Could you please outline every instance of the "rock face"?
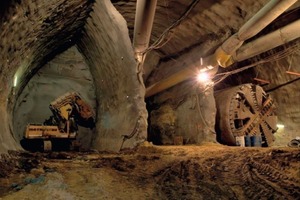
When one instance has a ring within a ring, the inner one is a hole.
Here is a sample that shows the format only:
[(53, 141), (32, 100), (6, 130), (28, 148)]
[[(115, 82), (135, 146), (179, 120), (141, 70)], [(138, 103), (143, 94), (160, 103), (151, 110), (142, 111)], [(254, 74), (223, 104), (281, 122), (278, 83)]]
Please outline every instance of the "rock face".
[(149, 139), (156, 144), (174, 144), (176, 139), (179, 135), (183, 140), (183, 144), (199, 144), (209, 142), (216, 143), (215, 125), (216, 109), (215, 100), (213, 94), (213, 88), (210, 86), (204, 86), (200, 84), (195, 87), (191, 87), (191, 82), (182, 84), (176, 88), (155, 97), (153, 99), (154, 104), (148, 109), (150, 113), (149, 135)]
[(213, 89), (211, 88), (204, 92), (201, 88), (193, 94), (189, 96), (187, 100), (183, 104), (179, 106), (176, 112), (178, 116), (178, 131), (184, 135), (184, 140), (186, 144), (200, 144), (208, 142), (216, 143), (215, 124), (216, 109), (215, 100), (213, 94)]
[[(56, 57), (40, 69), (37, 73), (28, 83), (17, 100), (13, 116), (13, 130), (14, 136), (17, 141), (21, 140), (25, 131), (26, 125), (30, 123), (41, 124), (52, 115), (53, 115), (49, 108), (49, 104), (58, 97), (68, 92), (78, 92), (82, 97), (90, 106), (96, 110), (96, 104), (95, 89), (92, 76), (87, 65), (75, 46)], [(82, 144), (84, 148), (89, 149), (91, 144), (92, 134), (93, 136), (92, 130), (80, 127), (77, 138)]]
[(131, 148), (146, 140), (147, 114), (144, 98), (145, 89), (142, 80), (138, 80), (137, 71), (137, 64), (135, 61), (130, 39), (129, 40), (128, 31), (125, 20), (108, 0), (97, 0), (94, 5), (93, 10), (90, 14), (91, 16), (87, 21), (82, 38), (78, 45), (80, 50), (84, 55), (94, 77), (94, 83), (96, 87), (96, 92), (98, 108), (97, 107), (98, 118), (96, 126), (97, 132), (97, 136), (93, 144), (94, 148), (101, 150), (110, 150), (117, 151), (122, 148)]
[(151, 124), (151, 131), (152, 131), (150, 140), (153, 140), (154, 143), (159, 144), (166, 144), (171, 145), (169, 144), (174, 144), (174, 140), (175, 136), (180, 136), (180, 134), (177, 134), (176, 131), (177, 119), (177, 115), (175, 114), (175, 110), (168, 104), (164, 104), (158, 109), (151, 112), (151, 118), (150, 116)]

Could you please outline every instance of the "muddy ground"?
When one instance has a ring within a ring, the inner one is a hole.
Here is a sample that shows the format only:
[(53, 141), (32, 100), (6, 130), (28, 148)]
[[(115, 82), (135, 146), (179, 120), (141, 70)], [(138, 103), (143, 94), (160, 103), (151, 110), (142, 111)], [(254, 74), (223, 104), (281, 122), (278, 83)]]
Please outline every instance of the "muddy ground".
[(134, 151), (129, 151), (116, 154), (92, 151), (88, 152), (61, 152), (43, 153), (11, 152), (9, 157), (2, 157), (0, 164), (0, 199), (32, 200), (51, 199), (59, 200), (76, 199), (84, 200), (91, 199), (226, 199), (300, 199), (300, 149), (284, 147), (280, 148), (258, 148), (228, 147), (220, 145), (186, 146), (155, 146), (147, 144)]

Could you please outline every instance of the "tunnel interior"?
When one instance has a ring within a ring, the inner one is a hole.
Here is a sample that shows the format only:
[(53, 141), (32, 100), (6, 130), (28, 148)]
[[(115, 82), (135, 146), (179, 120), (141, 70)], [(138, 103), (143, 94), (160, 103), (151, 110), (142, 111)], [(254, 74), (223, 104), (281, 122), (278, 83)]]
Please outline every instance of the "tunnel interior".
[[(19, 142), (24, 138), (24, 134), (27, 124), (39, 124), (41, 125), (53, 115), (49, 107), (50, 103), (54, 101), (58, 97), (70, 92), (76, 92), (80, 94), (84, 100), (86, 102), (91, 106), (94, 112), (96, 112), (96, 106), (95, 87), (93, 83), (93, 78), (88, 67), (79, 51), (78, 51), (76, 46), (72, 46), (64, 52), (58, 55), (41, 68), (37, 72), (30, 80), (27, 84), (18, 98), (13, 113), (13, 128), (14, 138)], [(77, 140), (83, 149), (91, 149), (93, 129), (80, 126), (78, 126), (79, 130), (78, 131)]]
[[(225, 69), (220, 68), (214, 73), (225, 74), (223, 81), (216, 76), (205, 84), (200, 84), (195, 80), (194, 76), (150, 97), (147, 96), (147, 89), (183, 69), (197, 66), (202, 59), (210, 55), (256, 13), (268, 1), (262, 0), (254, 3), (250, 1), (238, 2), (236, 6), (228, 6), (228, 0), (186, 3), (174, 3), (175, 12), (171, 11), (173, 7), (159, 1), (157, 5), (150, 45), (160, 41), (162, 45), (152, 46), (145, 59), (143, 69), (140, 69), (140, 63), (135, 54), (133, 46), (135, 4), (130, 1), (75, 0), (71, 2), (62, 0), (49, 1), (37, 0), (33, 2), (16, 0), (9, 3), (1, 3), (0, 25), (1, 29), (0, 37), (1, 62), (0, 81), (1, 85), (0, 108), (1, 113), (0, 120), (4, 124), (0, 128), (0, 152), (19, 149), (26, 125), (30, 123), (43, 123), (51, 114), (49, 103), (57, 97), (69, 91), (75, 91), (81, 94), (96, 114), (94, 130), (80, 127), (78, 138), (85, 148), (101, 150), (118, 151), (122, 149), (133, 148), (147, 140), (159, 144), (174, 144), (174, 138), (179, 138), (183, 144), (200, 144), (204, 142), (216, 143), (216, 124), (217, 106), (215, 100), (215, 91), (247, 83), (261, 83), (253, 80), (262, 77), (273, 82), (262, 87), (271, 93), (279, 107), (279, 121), (285, 121), (290, 129), (286, 129), (290, 133), (287, 140), (297, 135), (298, 109), (293, 110), (296, 104), (297, 93), (290, 93), (298, 89), (300, 83), (295, 79), (292, 84), (284, 85), (291, 80), (290, 75), (285, 74), (286, 68), (299, 61), (299, 39), (237, 63)], [(290, 23), (298, 20), (299, 2), (293, 7), (258, 34), (245, 43), (250, 43), (256, 39)], [(255, 65), (255, 67), (233, 74), (234, 70), (242, 69), (250, 65)], [(227, 14), (219, 11), (227, 6), (229, 10)], [(170, 20), (164, 20), (167, 9)], [(225, 73), (232, 73), (228, 78)], [(293, 66), (294, 72), (299, 69)], [(264, 63), (270, 57), (274, 58)], [(204, 23), (199, 25), (198, 21)]]
[[(143, 84), (136, 79), (136, 62), (134, 58), (126, 25), (124, 18), (120, 15), (109, 1), (79, 1), (70, 2), (54, 1), (16, 2), (8, 7), (1, 21), (2, 33), (1, 48), (3, 65), (1, 72), (1, 105), (3, 125), (1, 129), (1, 152), (20, 148), (19, 142), (22, 138), (27, 123), (41, 123), (50, 116), (49, 103), (59, 96), (68, 91), (75, 91), (81, 94), (97, 115), (96, 122), (96, 128), (92, 130), (80, 128), (79, 138), (85, 148), (103, 149), (117, 151), (121, 148), (133, 147), (146, 139), (146, 121), (147, 115), (143, 95), (144, 89)], [(134, 136), (127, 139), (122, 143), (124, 135), (130, 134), (135, 124), (139, 125)], [(10, 34), (6, 33), (15, 29), (21, 29)], [(110, 28), (110, 32), (104, 31)]]
[(297, 199), (300, 194), (299, 148), (300, 112), (299, 99), (300, 77), (300, 0), (245, 0), (241, 1), (223, 0), (163, 0), (12, 0), (0, 2), (0, 199), (213, 199)]

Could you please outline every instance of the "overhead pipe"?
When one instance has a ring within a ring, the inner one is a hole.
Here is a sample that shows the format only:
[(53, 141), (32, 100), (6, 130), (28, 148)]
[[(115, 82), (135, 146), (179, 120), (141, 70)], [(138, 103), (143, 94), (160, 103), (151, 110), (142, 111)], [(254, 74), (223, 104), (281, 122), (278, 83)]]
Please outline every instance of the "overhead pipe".
[(135, 21), (134, 29), (133, 44), (135, 54), (136, 58), (139, 62), (142, 62), (144, 58), (144, 53), (148, 47), (149, 45), (150, 38), (154, 19), (157, 2), (157, 0), (137, 0), (136, 8)]
[(289, 42), (300, 37), (300, 20), (297, 20), (273, 32), (259, 38), (242, 46), (241, 48), (237, 50), (236, 55), (233, 55), (233, 60), (236, 62), (242, 61), (249, 58), (267, 51)]
[(253, 37), (274, 20), (298, 0), (271, 0), (240, 28), (238, 32), (226, 40), (215, 52), (215, 56), (219, 65), (220, 66), (225, 68), (229, 66), (234, 63), (232, 56), (238, 48), (242, 46), (243, 42), (248, 39)]
[[(154, 95), (173, 86), (186, 80), (192, 77), (195, 77), (199, 71), (199, 70), (198, 66), (190, 66), (186, 68), (178, 72), (177, 72), (162, 80), (157, 82), (146, 88), (145, 98), (146, 96), (146, 98)], [(213, 55), (212, 55), (202, 59), (204, 64), (209, 63), (211, 63), (211, 61), (215, 61)], [(208, 65), (207, 72), (208, 74), (213, 75), (217, 72), (217, 68), (209, 68), (209, 66)]]
[(146, 96), (146, 98), (154, 95), (177, 84), (186, 80), (191, 77), (195, 76), (197, 68), (195, 67), (189, 67), (182, 70), (180, 71), (160, 81), (159, 81), (152, 85), (146, 88), (145, 98)]
[(299, 0), (272, 0), (269, 2), (244, 25), (242, 26), (238, 32), (238, 36), (240, 40), (246, 40), (254, 36), (273, 21), (280, 15), (284, 12), (291, 6)]
[[(237, 33), (233, 35), (224, 42), (215, 52), (215, 53), (203, 59), (203, 63), (202, 68), (207, 68), (211, 72), (216, 72), (216, 68), (219, 66), (223, 67), (227, 67), (234, 63), (233, 55), (236, 53), (237, 49), (241, 47), (244, 41), (252, 37), (258, 33), (297, 1), (298, 0), (271, 0), (259, 11), (248, 21), (243, 25)], [(195, 75), (193, 72), (197, 70), (197, 67), (193, 66), (182, 70), (150, 86), (146, 90), (146, 97), (152, 96), (181, 82), (186, 80)], [(213, 70), (209, 69), (213, 68)]]

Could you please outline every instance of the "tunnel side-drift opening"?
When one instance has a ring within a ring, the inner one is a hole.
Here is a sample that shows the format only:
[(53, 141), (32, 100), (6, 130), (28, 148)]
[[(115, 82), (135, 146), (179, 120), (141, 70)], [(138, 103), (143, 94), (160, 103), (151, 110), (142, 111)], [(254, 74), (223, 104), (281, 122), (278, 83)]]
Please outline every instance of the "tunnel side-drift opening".
[(14, 136), (13, 131), (13, 111), (16, 101), (27, 83), (43, 64), (50, 60), (58, 53), (74, 44), (76, 38), (82, 29), (86, 18), (91, 9), (92, 1), (83, 1), (79, 0), (66, 3), (65, 1), (57, 0), (46, 2), (41, 0), (33, 1), (13, 1), (5, 7), (5, 12), (1, 13), (3, 16), (0, 20), (0, 35), (2, 39), (0, 42), (1, 49), (0, 58), (1, 67), (0, 78), (1, 92), (0, 99), (0, 109), (2, 114), (0, 118), (2, 125), (0, 129), (1, 134), (0, 139), (0, 153), (7, 153), (8, 150), (16, 150), (21, 148)]
[[(53, 150), (67, 150), (70, 145), (75, 142), (76, 146), (86, 150), (91, 148), (92, 140), (94, 133), (93, 127), (88, 128), (88, 124), (81, 124), (86, 121), (80, 119), (76, 113), (77, 107), (81, 106), (82, 102), (86, 102), (91, 107), (91, 111), (85, 113), (87, 116), (90, 112), (95, 119), (96, 103), (95, 88), (92, 76), (87, 65), (75, 45), (56, 57), (41, 68), (31, 79), (23, 90), (16, 103), (13, 116), (13, 130), (14, 136), (22, 145), (26, 150), (43, 150), (44, 141), (52, 142)], [(80, 98), (81, 102), (76, 103), (76, 97)], [(74, 124), (68, 124), (69, 117)], [(63, 133), (70, 133), (70, 135), (63, 137)], [(31, 125), (30, 137), (28, 136), (29, 132), (29, 125)], [(69, 114), (71, 116), (64, 116)]]
[[(35, 2), (32, 7), (21, 4), (9, 13), (8, 22), (2, 28), (6, 31), (2, 32), (2, 38), (7, 38), (2, 43), (19, 38), (17, 33), (9, 34), (13, 38), (8, 38), (7, 32), (15, 24), (29, 23), (28, 17), (32, 18), (34, 25), (38, 20), (43, 23), (34, 26), (27, 24), (24, 34), (31, 37), (22, 37), (27, 42), (20, 50), (9, 53), (12, 49), (9, 44), (0, 44), (5, 47), (2, 60), (9, 63), (4, 63), (1, 80), (7, 88), (1, 91), (3, 103), (0, 108), (4, 113), (0, 118), (5, 126), (0, 128), (2, 132), (0, 150), (1, 152), (16, 149), (17, 143), (21, 136), (21, 129), (11, 135), (16, 120), (17, 114), (13, 115), (13, 108), (17, 108), (23, 98), (19, 98), (28, 81), (36, 73), (43, 63), (64, 46), (74, 44), (74, 37), (78, 36), (76, 31), (81, 30), (87, 16), (89, 16), (81, 40), (77, 43), (78, 47), (90, 69), (96, 95), (96, 112), (98, 116), (95, 131), (94, 138), (91, 143), (92, 148), (99, 150), (117, 151), (128, 148), (133, 148), (146, 140), (147, 112), (145, 108), (144, 96), (145, 90), (142, 83), (137, 79), (137, 67), (128, 33), (126, 22), (109, 1), (73, 1), (68, 5), (58, 0), (42, 6), (36, 14), (40, 16), (34, 16), (30, 9), (40, 6), (40, 1)], [(14, 88), (13, 81), (15, 74), (22, 65), (23, 74), (18, 79), (19, 84)], [(60, 9), (47, 9), (52, 6), (66, 10), (63, 14), (59, 13)], [(22, 13), (28, 8), (30, 12), (25, 17), (16, 13)], [(18, 23), (12, 23), (12, 18), (17, 19)], [(76, 12), (71, 9), (76, 7)], [(40, 115), (40, 119), (46, 118)], [(92, 3), (94, 4), (90, 13)], [(15, 100), (19, 100), (18, 105)], [(46, 8), (45, 14), (42, 13)]]

